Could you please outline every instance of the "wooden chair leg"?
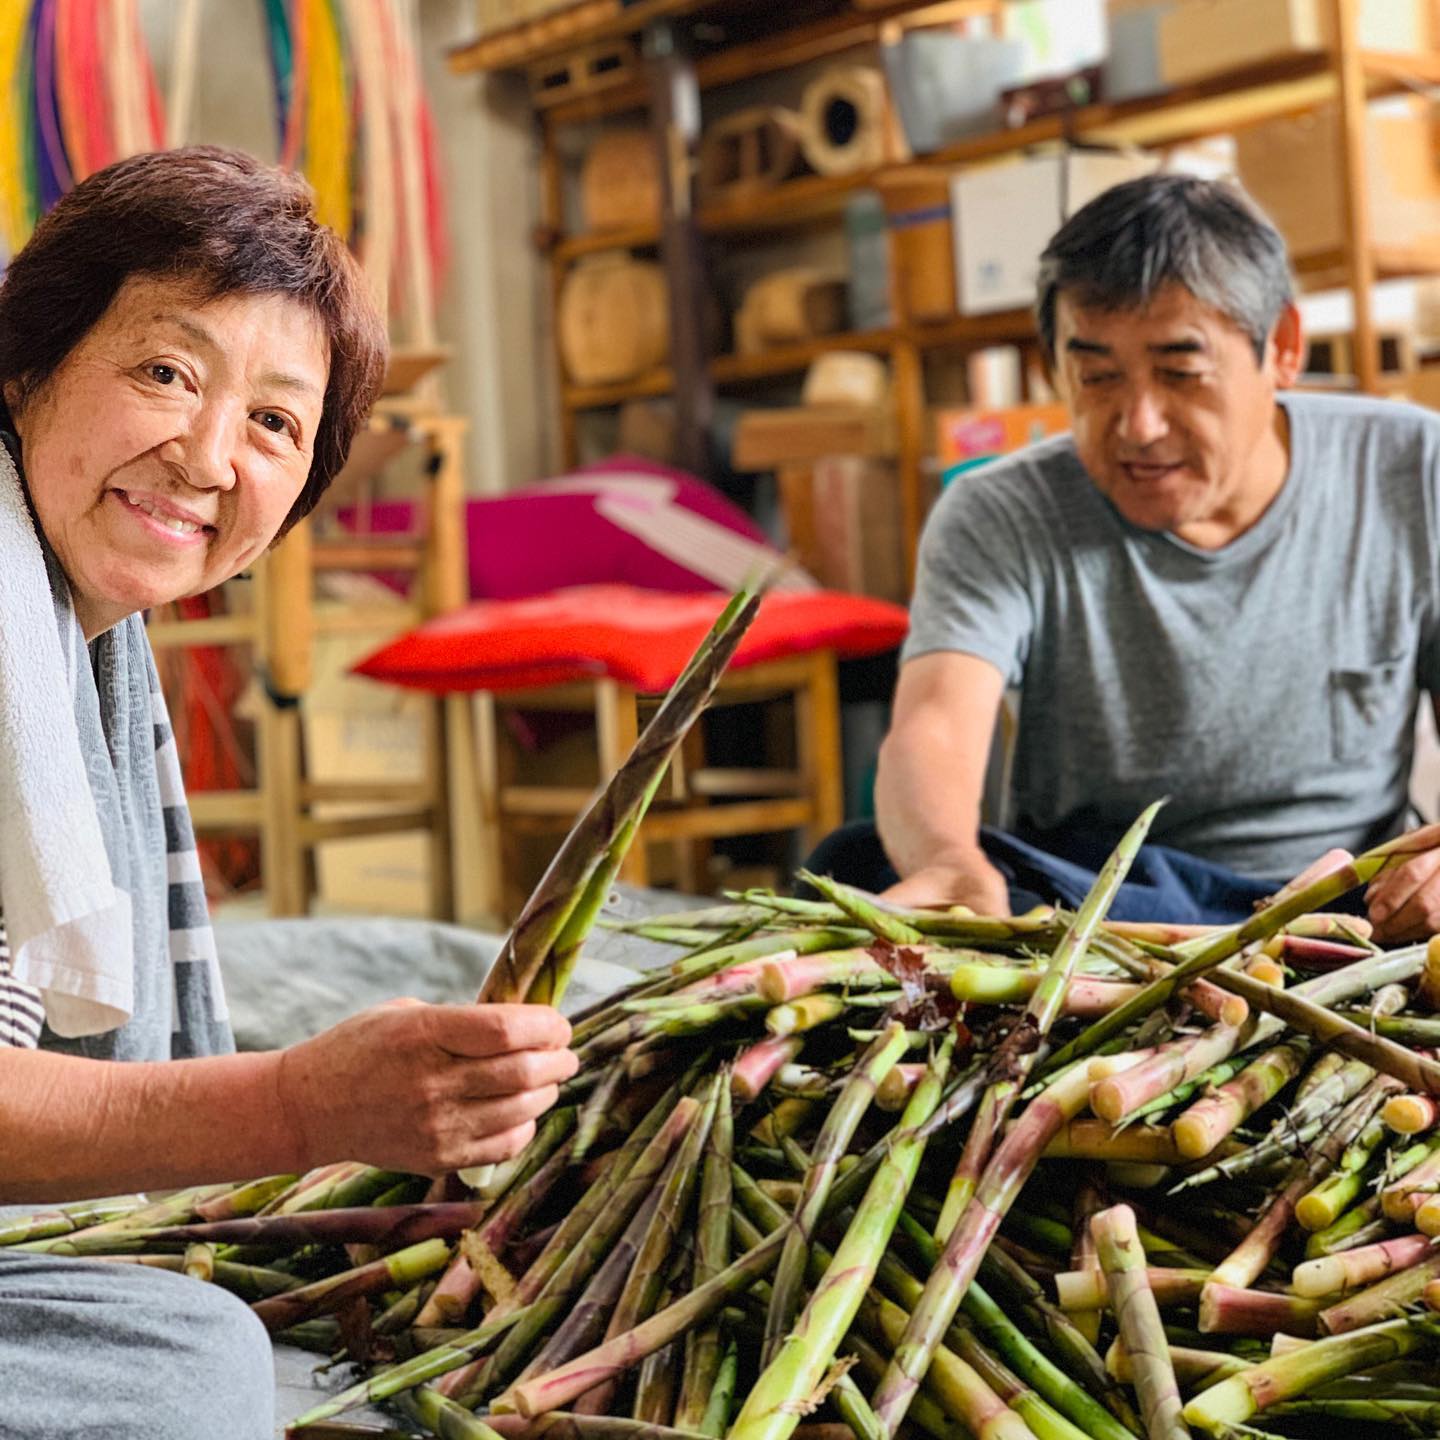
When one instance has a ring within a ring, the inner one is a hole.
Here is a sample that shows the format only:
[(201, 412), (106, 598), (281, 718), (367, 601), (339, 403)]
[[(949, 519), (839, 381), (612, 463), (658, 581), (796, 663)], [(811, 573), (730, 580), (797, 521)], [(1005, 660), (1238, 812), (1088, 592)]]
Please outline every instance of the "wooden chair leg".
[[(605, 784), (627, 757), (639, 734), (638, 699), (635, 692), (611, 680), (597, 681), (595, 696), (596, 733), (601, 785)], [(642, 886), (648, 883), (649, 868), (642, 828), (622, 865), (621, 878), (631, 884)]]
[(424, 734), (426, 781), (431, 814), (428, 836), (430, 908), (431, 918), (453, 922), (456, 916), (453, 829), (450, 798), (451, 788), (446, 702), (443, 698), (434, 698), (425, 707)]
[(806, 845), (812, 850), (844, 821), (843, 769), (836, 662), (832, 652), (824, 651), (810, 656), (808, 680), (796, 694), (797, 756), (811, 810), (811, 819), (805, 830)]
[(270, 916), (279, 918), (304, 915), (309, 909), (304, 847), (299, 834), (302, 811), (300, 711), (297, 703), (277, 704), (267, 695), (261, 699), (258, 726), (259, 771), (262, 802), (261, 850), (262, 876)]
[[(705, 837), (678, 839), (674, 841), (678, 865), (677, 884), (684, 893), (703, 894), (708, 890), (709, 864), (714, 849), (713, 842)], [(675, 769), (677, 788), (676, 800), (692, 808), (707, 806), (707, 798), (692, 793), (688, 784), (688, 774), (703, 768), (705, 763), (705, 749), (702, 719), (683, 740)]]
[(500, 811), (501, 776), (497, 706), (493, 696), (483, 691), (458, 701), (466, 707), (471, 729), (468, 751), (473, 772), (473, 788), (476, 829), (476, 903), (480, 911), (503, 922), (508, 916), (505, 900), (506, 872), (502, 817)]

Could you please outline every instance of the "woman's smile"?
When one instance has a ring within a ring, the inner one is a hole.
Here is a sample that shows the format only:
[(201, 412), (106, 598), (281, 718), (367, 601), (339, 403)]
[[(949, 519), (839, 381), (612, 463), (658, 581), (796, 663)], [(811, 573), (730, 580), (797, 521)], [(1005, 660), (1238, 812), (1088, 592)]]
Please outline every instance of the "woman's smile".
[(215, 527), (198, 518), (181, 506), (142, 491), (116, 488), (107, 492), (106, 498), (119, 504), (123, 513), (166, 545), (187, 545), (204, 544), (217, 533)]

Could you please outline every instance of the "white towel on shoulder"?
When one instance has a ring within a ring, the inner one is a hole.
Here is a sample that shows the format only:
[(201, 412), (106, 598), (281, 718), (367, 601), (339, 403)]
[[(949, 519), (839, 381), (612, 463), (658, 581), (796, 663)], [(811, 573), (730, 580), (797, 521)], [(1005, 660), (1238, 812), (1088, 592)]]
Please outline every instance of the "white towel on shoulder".
[(91, 663), (72, 610), (53, 596), (44, 555), (18, 474), (7, 451), (0, 445), (0, 895), (15, 979), (42, 991), (50, 1029), (66, 1037), (110, 1031), (130, 1018), (134, 1007), (134, 947), (130, 897), (115, 885), (79, 736), (74, 705), (78, 667)]

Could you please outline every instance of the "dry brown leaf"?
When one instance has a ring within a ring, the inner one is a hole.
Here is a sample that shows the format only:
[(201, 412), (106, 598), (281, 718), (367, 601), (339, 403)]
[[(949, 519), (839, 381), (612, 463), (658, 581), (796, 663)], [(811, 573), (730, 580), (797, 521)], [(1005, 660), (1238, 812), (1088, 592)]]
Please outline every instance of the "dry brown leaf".
[(479, 1229), (470, 1229), (461, 1235), (459, 1245), (461, 1254), (479, 1279), (486, 1292), (498, 1303), (507, 1303), (514, 1295), (517, 1287), (515, 1279), (481, 1237)]
[(817, 1386), (808, 1396), (784, 1403), (778, 1408), (785, 1413), (800, 1416), (809, 1416), (819, 1409), (833, 1388), (858, 1362), (858, 1356), (851, 1355), (836, 1358), (827, 1370)]

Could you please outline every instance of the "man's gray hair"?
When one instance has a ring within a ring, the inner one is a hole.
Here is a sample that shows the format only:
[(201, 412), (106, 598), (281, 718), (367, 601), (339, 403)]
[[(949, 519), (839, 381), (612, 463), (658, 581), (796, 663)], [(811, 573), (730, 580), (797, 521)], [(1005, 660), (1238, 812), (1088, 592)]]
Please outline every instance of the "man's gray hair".
[(1177, 284), (1236, 324), (1250, 339), (1259, 360), (1278, 318), (1295, 293), (1284, 240), (1272, 224), (1236, 185), (1180, 174), (1152, 175), (1114, 186), (1080, 209), (1059, 229), (1040, 259), (1036, 318), (1046, 358), (1055, 358), (1057, 297), (1063, 292), (1083, 306), (1117, 310), (1141, 309), (1164, 287)]

